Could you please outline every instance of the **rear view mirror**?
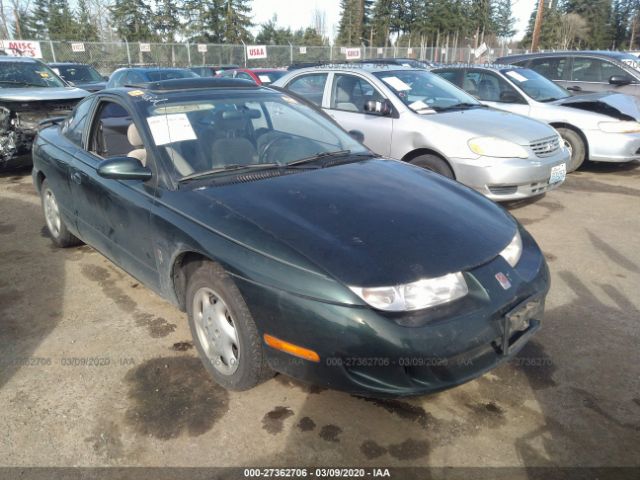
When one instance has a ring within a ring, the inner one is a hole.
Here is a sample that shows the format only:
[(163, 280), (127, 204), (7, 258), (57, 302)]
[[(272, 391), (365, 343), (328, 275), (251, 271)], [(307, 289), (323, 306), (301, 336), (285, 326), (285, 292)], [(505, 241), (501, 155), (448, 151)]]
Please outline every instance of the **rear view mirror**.
[(609, 84), (619, 86), (629, 85), (631, 83), (631, 79), (628, 77), (624, 75), (612, 75), (609, 80)]
[(364, 108), (365, 112), (377, 115), (384, 116), (390, 115), (392, 111), (391, 105), (387, 99), (382, 99), (384, 100), (378, 101), (370, 100), (365, 103)]
[(143, 165), (138, 159), (125, 156), (120, 157), (114, 157), (102, 161), (98, 167), (97, 172), (103, 178), (119, 180), (140, 180), (145, 181), (150, 179), (152, 175), (151, 170)]

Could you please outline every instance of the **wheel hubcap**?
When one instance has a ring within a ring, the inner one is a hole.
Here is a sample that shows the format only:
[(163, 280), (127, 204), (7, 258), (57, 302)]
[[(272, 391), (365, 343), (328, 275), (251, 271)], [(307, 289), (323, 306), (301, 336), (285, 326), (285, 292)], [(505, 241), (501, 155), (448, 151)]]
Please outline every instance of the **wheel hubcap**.
[(231, 375), (237, 370), (240, 356), (238, 337), (234, 320), (229, 309), (219, 294), (209, 288), (201, 288), (194, 296), (193, 311), (198, 340), (211, 364), (221, 373), (225, 375)]
[(567, 141), (565, 139), (564, 144), (565, 146), (568, 150), (572, 159), (573, 156), (573, 150), (571, 144)]
[(58, 205), (52, 190), (46, 189), (44, 196), (44, 205), (45, 219), (49, 230), (52, 235), (57, 238), (60, 234), (61, 226), (61, 220)]

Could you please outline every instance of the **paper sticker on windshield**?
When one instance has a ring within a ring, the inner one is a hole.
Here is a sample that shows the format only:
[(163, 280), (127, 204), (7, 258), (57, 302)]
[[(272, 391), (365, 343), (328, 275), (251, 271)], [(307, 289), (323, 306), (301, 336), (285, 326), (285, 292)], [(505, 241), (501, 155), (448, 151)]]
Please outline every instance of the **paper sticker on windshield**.
[(147, 118), (148, 123), (154, 140), (157, 146), (188, 140), (193, 140), (197, 138), (188, 117), (184, 113), (175, 114), (155, 116)]
[(519, 82), (526, 82), (528, 79), (522, 75), (515, 71), (509, 71), (505, 73), (507, 75), (513, 79)]
[(261, 82), (266, 83), (270, 83), (271, 81), (270, 77), (266, 75), (258, 75), (258, 79), (259, 78)]
[(383, 77), (383, 81), (389, 85), (393, 88), (398, 91), (402, 91), (411, 90), (411, 87), (404, 82), (400, 79), (394, 76), (389, 76), (391, 77)]
[(49, 73), (45, 72), (38, 72), (39, 76), (45, 79), (50, 77)]
[(133, 96), (140, 96), (144, 95), (144, 92), (140, 90), (132, 90), (128, 92), (128, 95)]

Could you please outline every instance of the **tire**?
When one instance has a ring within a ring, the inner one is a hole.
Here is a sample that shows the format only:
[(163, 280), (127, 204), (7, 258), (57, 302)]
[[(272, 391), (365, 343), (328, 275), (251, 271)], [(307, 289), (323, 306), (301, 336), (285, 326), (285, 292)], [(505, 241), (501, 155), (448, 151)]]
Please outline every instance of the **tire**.
[(40, 188), (41, 200), (47, 231), (52, 240), (58, 247), (65, 248), (80, 245), (82, 242), (69, 231), (60, 214), (58, 202), (52, 190), (49, 186), (47, 180), (43, 180)]
[(268, 366), (263, 349), (263, 343), (247, 306), (236, 285), (220, 266), (212, 262), (204, 261), (196, 268), (187, 280), (186, 303), (189, 324), (194, 343), (205, 367), (217, 383), (229, 390), (240, 391), (250, 389), (274, 375)]
[(455, 175), (445, 160), (435, 155), (431, 154), (425, 154), (416, 157), (409, 162), (413, 165), (429, 170), (444, 176), (451, 179), (455, 179)]
[(566, 128), (558, 128), (556, 129), (563, 139), (568, 148), (571, 150), (571, 158), (567, 167), (567, 173), (570, 173), (578, 169), (584, 162), (586, 158), (586, 147), (581, 135), (574, 130)]

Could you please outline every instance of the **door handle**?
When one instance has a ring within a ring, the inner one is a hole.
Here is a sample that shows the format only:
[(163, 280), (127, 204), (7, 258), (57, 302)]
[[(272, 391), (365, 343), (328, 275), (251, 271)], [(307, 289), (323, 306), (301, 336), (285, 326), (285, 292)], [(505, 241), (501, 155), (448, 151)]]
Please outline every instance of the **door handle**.
[(79, 185), (82, 183), (82, 175), (78, 172), (73, 172), (71, 175), (71, 180), (75, 183)]

